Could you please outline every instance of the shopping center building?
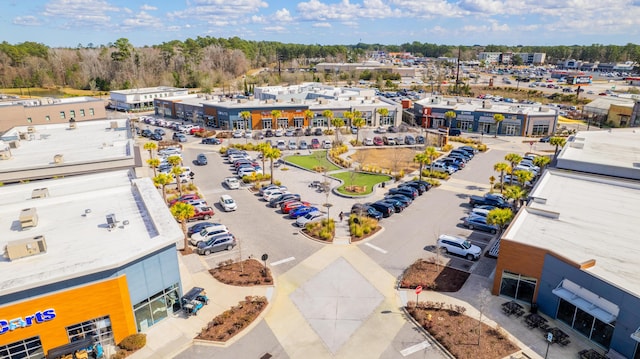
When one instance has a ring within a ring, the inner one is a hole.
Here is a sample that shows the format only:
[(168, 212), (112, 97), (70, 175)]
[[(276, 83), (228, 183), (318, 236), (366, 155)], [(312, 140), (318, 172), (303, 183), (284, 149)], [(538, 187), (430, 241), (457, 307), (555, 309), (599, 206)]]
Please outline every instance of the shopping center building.
[(529, 203), (520, 210), (500, 240), (500, 247), (492, 293), (536, 306), (542, 312), (606, 350), (619, 353), (627, 358), (640, 359), (640, 278), (637, 274), (639, 270), (640, 244), (637, 225), (640, 221), (640, 214), (637, 209), (640, 202), (640, 171), (638, 164), (640, 133), (621, 131), (579, 132), (570, 139), (558, 157), (556, 168), (546, 170), (530, 193)]
[[(0, 169), (9, 166), (7, 173), (14, 171), (28, 173), (40, 167), (49, 170), (50, 176), (0, 186), (0, 285), (0, 358), (43, 358), (49, 350), (83, 338), (92, 338), (107, 348), (133, 333), (141, 332), (180, 309), (179, 299), (182, 292), (176, 247), (183, 243), (183, 233), (167, 208), (162, 197), (149, 178), (136, 178), (132, 161), (129, 169), (119, 165), (110, 170), (92, 173), (82, 167), (102, 157), (102, 162), (118, 161), (133, 156), (126, 151), (131, 138), (125, 119), (118, 123), (120, 130), (111, 128), (109, 120), (62, 132), (52, 128), (35, 128), (41, 139), (23, 140), (21, 144), (11, 149), (12, 158), (0, 161)], [(55, 175), (55, 153), (64, 154), (64, 161), (57, 165), (68, 172), (61, 176)], [(103, 131), (117, 137), (126, 134), (119, 142), (104, 143)], [(67, 135), (95, 139), (91, 144), (80, 140), (74, 145)], [(46, 158), (39, 156), (36, 148), (48, 153)]]

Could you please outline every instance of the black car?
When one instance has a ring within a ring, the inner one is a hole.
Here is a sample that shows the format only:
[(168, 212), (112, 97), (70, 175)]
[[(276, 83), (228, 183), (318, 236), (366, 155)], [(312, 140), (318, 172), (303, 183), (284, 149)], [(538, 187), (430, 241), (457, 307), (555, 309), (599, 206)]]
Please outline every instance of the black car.
[(404, 140), (406, 145), (414, 145), (416, 144), (416, 140), (413, 136), (409, 135), (406, 135)]
[(548, 136), (540, 138), (539, 142), (544, 143), (549, 143), (550, 141), (551, 136)]
[(357, 203), (352, 206), (351, 213), (353, 214), (362, 215), (360, 216), (365, 215), (371, 218), (378, 220), (382, 219), (383, 215), (381, 212), (370, 206), (365, 204)]
[(464, 150), (456, 149), (455, 149), (451, 151), (451, 154), (459, 154), (465, 157), (469, 160), (471, 160), (474, 156), (474, 155)]
[(375, 202), (367, 204), (370, 206), (382, 213), (382, 214), (384, 218), (389, 217), (393, 214), (395, 213), (395, 209), (393, 205), (393, 204), (381, 202)]
[(187, 231), (187, 235), (190, 237), (195, 233), (200, 233), (204, 228), (221, 225), (220, 223), (204, 222), (200, 222), (189, 227)]
[(322, 136), (323, 134), (323, 130), (320, 128), (316, 128), (314, 131), (314, 135), (317, 136)]
[(152, 140), (158, 141), (162, 141), (163, 138), (162, 137), (160, 134), (153, 132), (155, 133), (153, 133), (148, 137)]
[(396, 195), (389, 195), (385, 196), (385, 199), (391, 199), (400, 201), (404, 203), (407, 207), (411, 204), (413, 200), (410, 198), (404, 195), (398, 194), (394, 194)]
[(393, 126), (389, 126), (387, 130), (387, 132), (392, 133), (396, 133), (398, 132), (398, 128)]
[(478, 149), (470, 146), (462, 146), (457, 149), (461, 149), (470, 152), (474, 154), (478, 152)]
[(311, 128), (309, 127), (308, 127), (304, 130), (304, 134), (305, 136), (309, 136), (313, 135), (313, 132)]
[(208, 144), (217, 145), (221, 144), (221, 141), (219, 139), (211, 137), (212, 138), (203, 138), (201, 141), (202, 144)]
[(453, 167), (457, 170), (462, 169), (465, 165), (461, 160), (454, 158), (450, 157), (446, 157), (439, 160), (439, 162), (445, 163), (448, 166)]
[(419, 136), (416, 136), (416, 143), (419, 144), (424, 144), (425, 142), (425, 137), (421, 135), (417, 135)]
[(156, 128), (155, 130), (154, 128), (154, 133), (156, 133), (160, 135), (160, 136), (164, 136), (166, 134), (164, 130), (161, 128)]
[(287, 193), (279, 196), (269, 201), (269, 206), (275, 208), (280, 206), (280, 204), (286, 201), (291, 200), (300, 200), (300, 197), (301, 198), (299, 194), (295, 194)]
[(391, 198), (386, 198), (377, 202), (392, 204), (391, 205), (393, 206), (395, 213), (399, 213), (403, 211), (407, 206), (404, 202)]
[(153, 136), (153, 131), (152, 131), (149, 129), (144, 129), (143, 131), (142, 129), (141, 136), (143, 137), (145, 137), (150, 138), (152, 134)]
[(461, 161), (464, 163), (467, 163), (469, 160), (470, 159), (466, 156), (462, 154), (458, 153), (450, 153), (448, 156), (448, 157), (460, 160)]
[(426, 187), (422, 184), (415, 182), (411, 182), (408, 182), (400, 184), (399, 187), (404, 187), (406, 186), (411, 187), (417, 190), (419, 195), (421, 195), (425, 192), (427, 191)]
[(270, 129), (266, 129), (265, 132), (264, 136), (267, 137), (272, 137), (274, 136), (274, 132)]
[(450, 128), (449, 131), (449, 136), (460, 136), (461, 134), (461, 130), (456, 128)]
[(405, 187), (401, 187), (395, 188), (390, 189), (388, 193), (391, 195), (398, 194), (406, 195), (407, 196), (413, 199), (415, 199), (418, 195), (418, 191), (413, 188), (406, 186)]

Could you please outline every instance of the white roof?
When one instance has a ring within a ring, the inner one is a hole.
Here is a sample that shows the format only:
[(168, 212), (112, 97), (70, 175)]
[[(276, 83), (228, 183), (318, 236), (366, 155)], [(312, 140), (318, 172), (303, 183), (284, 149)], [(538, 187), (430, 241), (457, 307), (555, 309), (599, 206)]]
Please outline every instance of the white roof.
[(640, 131), (633, 129), (617, 129), (619, 130), (587, 131), (579, 132), (574, 136), (569, 137), (566, 144), (558, 156), (557, 168), (560, 168), (640, 180)]
[(640, 296), (640, 278), (637, 274), (640, 267), (637, 260), (640, 256), (640, 240), (638, 236), (638, 225), (640, 218), (637, 206), (640, 201), (640, 183), (609, 177), (552, 169), (545, 172), (530, 195), (534, 200), (520, 211), (504, 235), (503, 239), (545, 249), (578, 265), (595, 259), (595, 266), (583, 270), (636, 296)]
[[(22, 132), (26, 138), (19, 140), (19, 146), (11, 150), (11, 160), (0, 160), (0, 174), (37, 168), (53, 168), (60, 165), (54, 164), (54, 155), (62, 154), (64, 166), (124, 159), (133, 159), (133, 140), (130, 135), (126, 119), (110, 120), (85, 121), (75, 122), (76, 129), (69, 129), (69, 124), (59, 124), (15, 127), (6, 132), (2, 137), (5, 141), (19, 139)], [(111, 129), (111, 122), (117, 122), (117, 128)], [(29, 127), (35, 129), (34, 133), (29, 133)]]
[[(7, 294), (121, 266), (133, 260), (155, 251), (183, 241), (183, 235), (179, 226), (168, 210), (159, 192), (148, 178), (134, 179), (128, 170), (115, 171), (10, 185), (0, 187), (0, 248), (0, 253), (5, 252), (5, 245), (11, 241), (31, 238), (42, 235), (45, 239), (47, 247), (46, 253), (9, 261), (5, 256), (0, 257), (0, 295)], [(23, 231), (18, 220), (21, 209), (35, 208), (38, 218), (37, 226)], [(47, 188), (50, 197), (31, 199), (32, 191), (38, 188)], [(115, 214), (118, 226), (110, 231), (106, 219), (107, 214)], [(123, 226), (125, 219), (129, 224)]]

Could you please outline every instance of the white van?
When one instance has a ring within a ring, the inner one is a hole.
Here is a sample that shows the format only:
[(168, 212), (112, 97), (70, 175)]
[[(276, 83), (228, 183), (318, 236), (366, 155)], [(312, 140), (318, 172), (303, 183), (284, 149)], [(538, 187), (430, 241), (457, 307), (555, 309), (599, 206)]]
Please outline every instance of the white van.
[(198, 242), (208, 240), (212, 236), (220, 234), (229, 232), (226, 226), (221, 224), (217, 224), (203, 229), (198, 233), (193, 234), (189, 240), (190, 244), (197, 246)]

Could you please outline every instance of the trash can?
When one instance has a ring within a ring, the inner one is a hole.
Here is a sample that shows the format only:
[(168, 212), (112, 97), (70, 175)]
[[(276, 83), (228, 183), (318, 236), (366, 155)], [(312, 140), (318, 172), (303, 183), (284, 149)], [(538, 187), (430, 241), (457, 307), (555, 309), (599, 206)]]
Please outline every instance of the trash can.
[(530, 312), (530, 313), (535, 314), (537, 314), (538, 310), (538, 306), (537, 303), (531, 303)]

